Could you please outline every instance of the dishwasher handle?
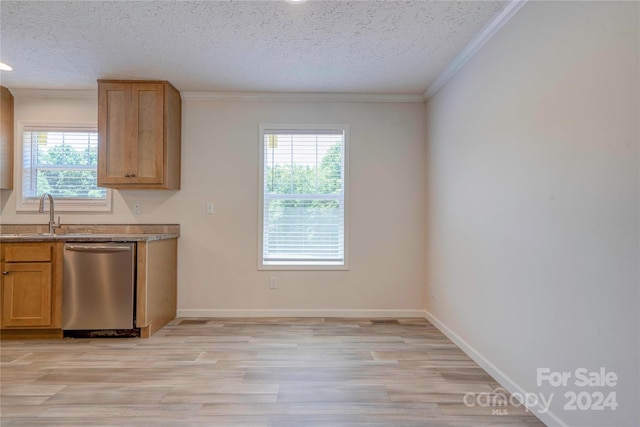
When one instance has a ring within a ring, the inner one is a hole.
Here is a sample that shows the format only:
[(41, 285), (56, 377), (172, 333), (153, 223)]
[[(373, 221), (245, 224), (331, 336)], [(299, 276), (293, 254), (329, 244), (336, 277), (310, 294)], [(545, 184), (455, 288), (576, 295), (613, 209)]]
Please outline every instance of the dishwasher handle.
[(131, 251), (132, 247), (128, 245), (70, 245), (66, 245), (65, 250), (81, 252), (120, 252)]

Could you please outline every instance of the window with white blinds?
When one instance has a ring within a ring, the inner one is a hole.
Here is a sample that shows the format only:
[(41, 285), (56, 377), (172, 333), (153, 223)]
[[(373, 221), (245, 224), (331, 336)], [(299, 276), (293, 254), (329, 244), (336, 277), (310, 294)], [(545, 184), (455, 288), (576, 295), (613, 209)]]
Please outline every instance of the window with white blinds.
[(56, 210), (110, 210), (110, 192), (104, 188), (97, 187), (97, 160), (98, 134), (96, 128), (27, 125), (22, 127), (21, 198), (21, 205), (24, 210), (31, 210), (37, 208), (40, 196), (46, 192), (52, 194), (56, 203)]
[(275, 126), (262, 125), (261, 130), (261, 153), (260, 157), (261, 185), (261, 239), (260, 268), (268, 269), (299, 268), (303, 269), (320, 268), (347, 269), (347, 263), (347, 172), (347, 156), (348, 128), (344, 126)]

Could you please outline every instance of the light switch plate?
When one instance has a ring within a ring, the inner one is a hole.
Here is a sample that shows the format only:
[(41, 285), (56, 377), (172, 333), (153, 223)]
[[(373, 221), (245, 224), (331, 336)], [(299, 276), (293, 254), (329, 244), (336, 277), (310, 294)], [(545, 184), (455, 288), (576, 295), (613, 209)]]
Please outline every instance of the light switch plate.
[(141, 203), (139, 202), (135, 202), (133, 206), (133, 211), (134, 215), (140, 215), (141, 213)]
[(214, 212), (214, 206), (213, 202), (207, 202), (206, 205), (206, 213), (209, 214), (213, 214)]

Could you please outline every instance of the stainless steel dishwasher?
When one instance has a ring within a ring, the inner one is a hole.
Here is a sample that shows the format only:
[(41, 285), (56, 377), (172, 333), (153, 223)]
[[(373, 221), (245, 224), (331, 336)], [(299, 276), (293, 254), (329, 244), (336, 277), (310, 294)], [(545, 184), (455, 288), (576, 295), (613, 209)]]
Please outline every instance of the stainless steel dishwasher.
[(135, 313), (135, 243), (109, 243), (65, 243), (64, 248), (64, 265), (62, 327), (63, 331), (82, 331), (133, 330), (135, 325), (134, 319)]

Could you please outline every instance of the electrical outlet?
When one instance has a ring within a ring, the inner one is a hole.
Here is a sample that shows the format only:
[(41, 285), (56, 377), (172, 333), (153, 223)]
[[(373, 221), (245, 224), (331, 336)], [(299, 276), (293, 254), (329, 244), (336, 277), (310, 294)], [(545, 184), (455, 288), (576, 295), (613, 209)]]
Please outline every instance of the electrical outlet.
[(133, 211), (134, 215), (140, 215), (141, 213), (141, 202), (135, 202), (133, 206)]
[(273, 276), (271, 277), (270, 278), (270, 289), (277, 289), (278, 287), (278, 282), (277, 277)]
[(206, 205), (206, 213), (209, 214), (213, 214), (214, 212), (214, 206), (213, 202), (207, 202)]

